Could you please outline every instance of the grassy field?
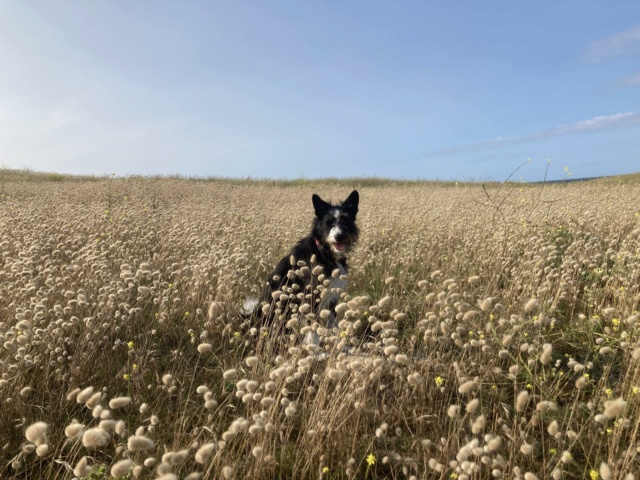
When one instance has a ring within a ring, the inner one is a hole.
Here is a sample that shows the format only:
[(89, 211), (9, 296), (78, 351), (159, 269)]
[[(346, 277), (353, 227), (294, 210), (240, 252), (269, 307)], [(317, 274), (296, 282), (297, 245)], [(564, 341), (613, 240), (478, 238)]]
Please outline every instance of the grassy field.
[[(0, 477), (34, 479), (87, 478), (195, 479), (200, 478), (279, 478), (602, 479), (638, 478), (640, 469), (640, 178), (634, 176), (569, 184), (542, 185), (388, 182), (378, 179), (279, 182), (153, 178), (71, 178), (62, 175), (0, 172)], [(310, 226), (312, 192), (337, 201), (355, 188), (359, 188), (361, 241), (350, 260), (349, 286), (339, 307), (339, 329), (330, 331), (305, 308), (286, 319), (290, 333), (243, 325), (237, 311), (245, 296), (258, 293), (273, 265)], [(301, 340), (310, 328), (321, 334), (320, 352)]]

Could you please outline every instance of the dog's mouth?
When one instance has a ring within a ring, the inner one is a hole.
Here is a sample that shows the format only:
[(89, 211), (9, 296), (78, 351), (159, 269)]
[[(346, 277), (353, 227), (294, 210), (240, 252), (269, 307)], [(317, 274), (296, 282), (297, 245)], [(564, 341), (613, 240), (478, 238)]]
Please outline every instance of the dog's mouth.
[(346, 243), (341, 242), (337, 242), (333, 244), (333, 246), (336, 250), (340, 252), (344, 252), (346, 249)]
[(347, 255), (349, 250), (349, 246), (350, 246), (349, 242), (330, 242), (329, 245), (335, 256), (342, 257)]

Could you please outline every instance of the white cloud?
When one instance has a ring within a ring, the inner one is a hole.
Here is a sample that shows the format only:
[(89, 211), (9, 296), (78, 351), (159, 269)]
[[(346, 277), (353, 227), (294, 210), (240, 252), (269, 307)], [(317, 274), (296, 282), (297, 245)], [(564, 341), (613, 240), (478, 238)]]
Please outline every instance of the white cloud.
[(583, 55), (583, 59), (590, 62), (598, 62), (621, 56), (640, 54), (640, 25), (610, 36), (590, 43), (587, 47)]
[(553, 128), (514, 137), (498, 137), (497, 139), (450, 147), (430, 152), (427, 156), (432, 157), (450, 155), (461, 153), (485, 150), (519, 144), (541, 141), (552, 138), (578, 133), (600, 131), (635, 126), (640, 125), (640, 113), (625, 112), (606, 116), (598, 116), (585, 120), (570, 124), (557, 126)]
[(640, 124), (640, 113), (625, 112), (627, 113), (619, 113), (607, 116), (597, 116), (591, 119), (582, 121), (572, 124), (559, 126), (544, 132), (543, 138), (581, 132), (586, 131), (603, 130), (615, 128), (621, 128)]

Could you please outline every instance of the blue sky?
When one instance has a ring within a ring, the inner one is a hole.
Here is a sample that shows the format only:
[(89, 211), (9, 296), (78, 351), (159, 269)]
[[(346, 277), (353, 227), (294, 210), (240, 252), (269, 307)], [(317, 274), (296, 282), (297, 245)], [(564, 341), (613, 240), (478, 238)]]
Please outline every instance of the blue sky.
[(396, 1), (81, 1), (30, 2), (0, 0), (0, 164), (8, 167), (81, 174), (178, 174), (203, 176), (274, 177), (376, 176), (429, 179), (505, 179), (522, 161), (533, 160), (515, 174), (529, 180), (541, 179), (550, 158), (550, 178), (563, 178), (566, 166), (575, 178), (640, 171), (640, 2), (625, 1)]

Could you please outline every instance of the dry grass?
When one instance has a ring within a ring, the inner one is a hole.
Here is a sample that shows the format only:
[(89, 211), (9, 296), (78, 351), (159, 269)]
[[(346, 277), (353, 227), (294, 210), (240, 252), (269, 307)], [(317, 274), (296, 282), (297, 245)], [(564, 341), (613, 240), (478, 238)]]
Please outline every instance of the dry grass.
[[(640, 405), (639, 287), (640, 267), (640, 185), (635, 182), (592, 182), (543, 186), (453, 185), (421, 183), (329, 183), (228, 182), (152, 178), (38, 179), (4, 176), (0, 193), (0, 431), (2, 435), (1, 478), (190, 478), (360, 478), (621, 478), (640, 470), (638, 434)], [(350, 281), (337, 331), (322, 329), (322, 319), (298, 313), (290, 335), (243, 326), (236, 312), (246, 294), (256, 293), (274, 264), (310, 226), (312, 192), (337, 201), (356, 184), (360, 189), (361, 242), (351, 260)], [(300, 340), (307, 328), (319, 329), (324, 357)]]

